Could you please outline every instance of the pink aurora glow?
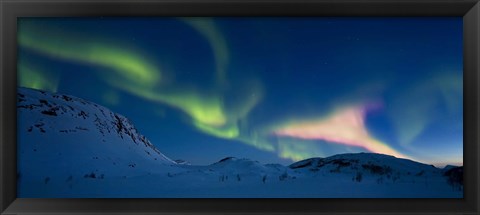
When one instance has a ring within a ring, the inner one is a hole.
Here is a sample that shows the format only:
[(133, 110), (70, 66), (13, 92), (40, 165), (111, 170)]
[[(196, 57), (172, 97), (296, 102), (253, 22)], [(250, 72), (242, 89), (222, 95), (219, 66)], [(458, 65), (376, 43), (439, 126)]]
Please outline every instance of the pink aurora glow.
[(366, 111), (379, 108), (381, 106), (375, 105), (364, 105), (362, 106), (356, 106), (346, 107), (338, 109), (332, 114), (323, 119), (314, 121), (306, 122), (294, 123), (274, 131), (274, 134), (281, 136), (285, 136), (303, 139), (313, 139), (324, 140), (333, 143), (352, 146), (361, 147), (371, 152), (385, 154), (403, 158), (409, 158), (396, 151), (384, 143), (376, 139), (369, 134), (365, 125), (365, 119)]

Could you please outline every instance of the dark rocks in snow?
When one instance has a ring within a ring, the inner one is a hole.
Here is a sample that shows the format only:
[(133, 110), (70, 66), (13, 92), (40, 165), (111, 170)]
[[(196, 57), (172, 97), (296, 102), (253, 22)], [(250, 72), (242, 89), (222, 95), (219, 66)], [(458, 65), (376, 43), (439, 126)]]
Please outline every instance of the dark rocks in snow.
[(175, 160), (176, 163), (182, 165), (192, 165), (190, 163), (186, 161), (181, 159), (179, 159)]
[(72, 98), (68, 96), (64, 95), (62, 96), (63, 100), (68, 101), (72, 101)]
[(464, 188), (463, 187), (463, 167), (453, 167), (448, 170), (443, 174), (447, 179), (447, 183), (453, 187), (453, 188), (457, 187), (460, 189)]
[(88, 178), (99, 179), (104, 179), (105, 175), (103, 174), (98, 175), (93, 172), (92, 172), (88, 174), (86, 174), (85, 173), (84, 178)]
[(74, 127), (79, 130), (88, 131), (88, 128), (81, 127), (79, 126)]
[(29, 104), (27, 105), (18, 105), (17, 108), (22, 108), (32, 110), (36, 107), (43, 107), (40, 105), (33, 104)]
[[(155, 147), (150, 142), (146, 137), (138, 133), (138, 131), (127, 118), (124, 117), (117, 114), (113, 114), (112, 117), (115, 119), (112, 123), (119, 137), (123, 139), (125, 135), (126, 136), (130, 137), (133, 142), (138, 145), (142, 142), (145, 147), (152, 149), (155, 153), (160, 154), (162, 153)], [(102, 127), (106, 125), (102, 124)], [(108, 132), (110, 132), (109, 129)]]
[(423, 170), (415, 174), (415, 176), (421, 176), (425, 174), (425, 171)]
[(43, 99), (39, 99), (39, 101), (40, 103), (48, 106), (51, 107), (51, 106), (48, 102), (48, 101)]
[(41, 112), (41, 113), (46, 115), (57, 116), (57, 114), (55, 110), (53, 109), (49, 109), (51, 110), (46, 110)]
[(114, 114), (115, 120), (114, 125), (116, 126), (117, 132), (121, 137), (122, 133), (124, 127), (122, 121), (118, 115), (116, 114)]
[(224, 158), (217, 162), (218, 163), (225, 162), (226, 161), (235, 159), (235, 157), (228, 157)]
[(458, 166), (450, 165), (446, 165), (442, 170), (445, 172), (453, 168), (460, 167)]
[(78, 114), (78, 116), (80, 116), (84, 119), (86, 119), (88, 116), (88, 114), (82, 110), (82, 112), (81, 110)]
[(285, 172), (279, 176), (279, 180), (282, 181), (283, 181), (289, 178), (289, 176), (287, 172)]
[(340, 160), (335, 160), (331, 163), (338, 165), (340, 167), (346, 167), (351, 165), (351, 163), (347, 161), (344, 160), (346, 159), (338, 159)]
[(309, 161), (302, 163), (295, 163), (291, 165), (290, 166), (291, 169), (303, 168), (304, 167), (310, 166), (312, 165), (312, 161), (310, 159)]
[(17, 100), (18, 103), (26, 101), (26, 99), (24, 99), (25, 97), (26, 96), (20, 93), (16, 94), (18, 95)]
[(363, 174), (361, 172), (357, 172), (355, 177), (355, 181), (357, 182), (361, 182), (363, 177)]
[(370, 171), (373, 174), (381, 174), (379, 175), (388, 174), (392, 172), (392, 171), (391, 167), (387, 166), (381, 166), (374, 164), (368, 163), (370, 164), (363, 164), (362, 167), (363, 168)]

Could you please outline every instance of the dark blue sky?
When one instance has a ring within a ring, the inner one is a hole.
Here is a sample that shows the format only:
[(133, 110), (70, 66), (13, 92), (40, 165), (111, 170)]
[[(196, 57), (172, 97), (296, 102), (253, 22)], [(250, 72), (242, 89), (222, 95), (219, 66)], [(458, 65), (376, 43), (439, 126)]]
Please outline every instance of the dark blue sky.
[(142, 133), (165, 154), (174, 159), (183, 159), (195, 164), (208, 164), (227, 156), (246, 157), (266, 163), (288, 164), (293, 161), (317, 156), (321, 157), (350, 152), (378, 152), (435, 164), (463, 164), (462, 79), (462, 17), (398, 18), (327, 18), (158, 18), (23, 18), (19, 20), (19, 85), (77, 96), (103, 105), (129, 118)]

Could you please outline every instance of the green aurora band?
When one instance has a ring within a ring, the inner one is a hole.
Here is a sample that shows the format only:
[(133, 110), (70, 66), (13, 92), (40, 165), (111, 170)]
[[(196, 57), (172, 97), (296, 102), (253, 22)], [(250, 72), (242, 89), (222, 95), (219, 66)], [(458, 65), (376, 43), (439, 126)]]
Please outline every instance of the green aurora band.
[[(216, 137), (235, 140), (246, 143), (261, 149), (272, 151), (273, 147), (267, 144), (261, 143), (256, 139), (252, 139), (247, 135), (240, 132), (239, 123), (256, 105), (262, 97), (262, 90), (260, 82), (250, 82), (249, 92), (245, 93), (244, 100), (231, 105), (227, 108), (224, 98), (225, 96), (221, 89), (214, 91), (216, 93), (204, 93), (201, 89), (178, 85), (173, 89), (162, 89), (161, 72), (158, 65), (146, 60), (146, 56), (139, 54), (140, 52), (120, 43), (112, 44), (108, 39), (99, 37), (86, 41), (82, 38), (78, 38), (74, 34), (66, 36), (44, 26), (41, 30), (23, 22), (19, 30), (19, 44), (25, 48), (60, 59), (102, 66), (106, 71), (102, 75), (109, 85), (113, 87), (148, 100), (171, 106), (180, 110), (188, 115), (191, 120), (191, 125), (203, 132)], [(205, 20), (189, 18), (180, 19), (202, 34), (210, 44), (214, 53), (217, 67), (218, 88), (224, 88), (220, 85), (225, 85), (225, 68), (228, 61), (228, 49), (224, 38), (214, 24), (213, 20)], [(49, 86), (48, 79), (42, 78), (38, 75), (30, 77), (42, 82), (42, 86)], [(25, 77), (30, 70), (20, 70), (20, 76)], [(107, 94), (109, 102), (113, 102), (118, 99)], [(33, 88), (33, 84), (25, 85)], [(257, 96), (249, 96), (253, 94)]]
[(33, 67), (28, 65), (25, 63), (19, 63), (17, 69), (18, 67), (19, 81), (19, 86), (52, 92), (57, 92), (59, 80), (58, 76), (49, 73), (43, 72), (37, 71), (39, 70), (32, 69)]
[(229, 61), (229, 53), (227, 43), (225, 38), (222, 34), (220, 30), (216, 27), (215, 22), (211, 18), (189, 17), (178, 18), (185, 23), (190, 26), (198, 32), (208, 41), (213, 52), (215, 58), (216, 66), (217, 84), (224, 85), (226, 81), (226, 68)]

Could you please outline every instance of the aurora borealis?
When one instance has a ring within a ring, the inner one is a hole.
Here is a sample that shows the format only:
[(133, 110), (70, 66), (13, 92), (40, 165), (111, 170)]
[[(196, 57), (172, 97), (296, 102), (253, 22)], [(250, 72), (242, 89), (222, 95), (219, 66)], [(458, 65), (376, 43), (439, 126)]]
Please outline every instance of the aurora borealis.
[(195, 164), (208, 164), (227, 156), (245, 157), (263, 162), (288, 164), (295, 161), (312, 157), (324, 157), (339, 153), (360, 152), (382, 153), (438, 165), (463, 163), (462, 19), (453, 17), (405, 18), (336, 18), (332, 17), (304, 18), (109, 18), (23, 18), (18, 20), (18, 73), (20, 86), (73, 95), (101, 104), (125, 116), (168, 157), (186, 160)]
[(408, 157), (397, 152), (386, 144), (382, 143), (369, 135), (364, 123), (365, 111), (365, 107), (348, 107), (350, 108), (341, 109), (327, 117), (329, 118), (319, 121), (294, 124), (275, 130), (274, 133), (280, 136), (289, 136), (304, 139), (317, 139), (339, 144), (351, 145), (354, 146), (361, 147), (371, 152), (378, 153), (387, 154), (403, 158), (408, 158)]

